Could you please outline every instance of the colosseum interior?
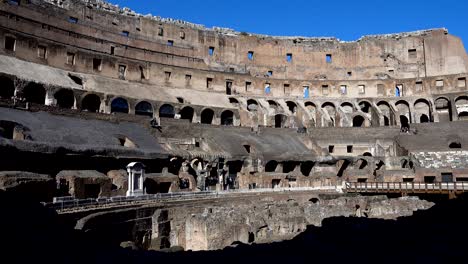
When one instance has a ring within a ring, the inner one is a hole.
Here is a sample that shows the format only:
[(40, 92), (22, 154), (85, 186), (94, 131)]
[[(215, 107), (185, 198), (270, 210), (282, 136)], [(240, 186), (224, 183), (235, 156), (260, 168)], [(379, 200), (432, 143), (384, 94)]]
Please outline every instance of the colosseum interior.
[[(51, 202), (54, 197), (95, 198), (126, 196), (129, 189), (141, 189), (147, 194), (237, 190), (301, 188), (339, 186), (345, 183), (447, 183), (468, 181), (468, 91), (467, 87), (468, 57), (461, 40), (443, 28), (395, 34), (365, 36), (355, 41), (345, 42), (335, 38), (286, 37), (251, 34), (224, 28), (209, 28), (188, 22), (144, 15), (98, 0), (4, 0), (0, 4), (0, 188), (25, 194), (43, 202)], [(145, 177), (129, 183), (130, 163), (144, 170)]]

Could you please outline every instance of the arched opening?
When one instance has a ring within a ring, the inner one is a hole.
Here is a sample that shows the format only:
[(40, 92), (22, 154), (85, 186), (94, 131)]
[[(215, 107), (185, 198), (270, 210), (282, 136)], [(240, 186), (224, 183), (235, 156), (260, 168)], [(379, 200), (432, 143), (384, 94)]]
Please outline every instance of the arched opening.
[(277, 114), (276, 116), (275, 114), (275, 128), (281, 128), (286, 127), (286, 124), (287, 116), (281, 114)]
[(152, 104), (146, 101), (140, 101), (135, 107), (135, 115), (144, 116), (153, 117), (153, 108)]
[(363, 159), (359, 159), (361, 160), (358, 160), (357, 164), (359, 169), (361, 170), (366, 168), (368, 165), (368, 164), (367, 160)]
[(345, 113), (353, 113), (354, 109), (352, 104), (348, 102), (345, 102), (341, 104), (342, 111)]
[(407, 117), (403, 115), (400, 115), (400, 120), (401, 128), (404, 129), (409, 129), (409, 121)]
[(163, 104), (159, 109), (159, 117), (162, 118), (174, 118), (175, 114), (175, 110), (173, 106), (169, 104)]
[(279, 107), (277, 103), (276, 102), (272, 100), (268, 100), (269, 106), (270, 108), (276, 111), (277, 111)]
[(100, 97), (94, 94), (89, 94), (85, 96), (82, 101), (81, 107), (83, 111), (95, 112), (99, 112), (100, 108), (101, 101)]
[(468, 96), (459, 96), (455, 101), (456, 108), (458, 113), (458, 119), (461, 120), (468, 120), (468, 111), (465, 110), (468, 108)]
[(423, 99), (419, 99), (415, 102), (414, 106), (414, 110), (417, 120), (419, 120), (420, 123), (424, 123), (432, 121), (431, 120), (431, 109), (430, 104), (427, 100)]
[(365, 123), (365, 121), (364, 117), (358, 115), (353, 118), (353, 127), (363, 127)]
[(310, 176), (310, 174), (312, 170), (315, 163), (311, 161), (307, 161), (302, 163), (301, 162), (300, 170), (301, 168), (301, 173), (305, 176)]
[(430, 122), (429, 119), (429, 118), (426, 114), (422, 114), (420, 118), (420, 123), (426, 123)]
[(29, 83), (24, 89), (24, 97), (26, 101), (26, 102), (38, 104), (45, 104), (46, 91), (43, 85), (35, 83)]
[(372, 154), (368, 152), (366, 152), (362, 154), (364, 155), (362, 156), (372, 157)]
[(230, 96), (229, 101), (233, 106), (238, 107), (239, 105), (239, 101), (236, 99), (231, 97)]
[(452, 142), (449, 144), (449, 148), (452, 149), (461, 149), (462, 147), (460, 142)]
[(120, 97), (118, 97), (113, 100), (111, 104), (111, 113), (128, 113), (129, 111), (128, 101)]
[(400, 116), (400, 122), (401, 120), (401, 116), (405, 116), (406, 118), (406, 123), (409, 125), (411, 121), (411, 114), (410, 110), (409, 105), (406, 101), (400, 100), (395, 105), (398, 110), (398, 112)]
[(61, 89), (54, 94), (54, 98), (55, 98), (57, 102), (57, 106), (61, 108), (65, 108), (70, 109), (74, 106), (75, 99), (73, 91), (69, 89)]
[(384, 116), (384, 126), (390, 126), (390, 119), (386, 116)]
[[(327, 102), (322, 105), (322, 110), (329, 116), (329, 120), (325, 120), (324, 125), (324, 127), (333, 127), (335, 126), (336, 110), (336, 109), (333, 103), (329, 102)], [(326, 118), (326, 115), (325, 116)]]
[(270, 160), (272, 161), (267, 162), (265, 166), (265, 172), (275, 172), (278, 165), (278, 162), (274, 160)]
[(258, 105), (257, 101), (253, 100), (254, 99), (249, 99), (247, 102), (247, 110), (251, 112), (254, 112), (258, 110)]
[(297, 104), (291, 101), (287, 101), (286, 103), (290, 112), (293, 114), (296, 114), (297, 110)]
[(371, 108), (371, 104), (370, 103), (366, 101), (363, 101), (359, 103), (360, 110), (365, 113), (369, 113)]
[(458, 119), (464, 121), (468, 121), (468, 112), (464, 111), (466, 112), (460, 112), (458, 115)]
[(439, 117), (439, 122), (448, 122), (452, 121), (452, 109), (451, 104), (449, 100), (445, 98), (439, 98), (435, 100), (435, 105), (436, 111)]
[(190, 120), (188, 121), (192, 122), (194, 114), (194, 109), (192, 107), (188, 107), (188, 106), (182, 109), (179, 114), (181, 115), (180, 119)]
[(234, 125), (234, 113), (232, 111), (228, 110), (227, 110), (223, 112), (222, 111), (221, 118), (221, 125), (230, 126)]
[(201, 123), (204, 124), (212, 124), (213, 119), (214, 115), (214, 111), (210, 109), (206, 109), (201, 112)]
[(5, 99), (9, 99), (13, 97), (14, 96), (15, 88), (14, 81), (11, 79), (4, 76), (1, 76), (0, 79), (0, 98)]

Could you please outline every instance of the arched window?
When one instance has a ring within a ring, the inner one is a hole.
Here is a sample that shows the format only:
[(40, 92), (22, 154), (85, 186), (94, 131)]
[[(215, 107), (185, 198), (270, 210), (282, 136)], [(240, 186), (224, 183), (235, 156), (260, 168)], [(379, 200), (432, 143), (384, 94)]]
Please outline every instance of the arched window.
[(73, 91), (69, 89), (61, 89), (54, 94), (54, 97), (57, 101), (57, 106), (61, 108), (65, 108), (70, 109), (74, 106), (74, 103), (75, 99)]
[(119, 97), (113, 100), (111, 104), (111, 113), (128, 113), (129, 111), (129, 107), (127, 102), (128, 101), (124, 99)]
[(146, 101), (140, 101), (135, 107), (135, 114), (138, 115), (144, 116), (153, 117), (153, 108), (152, 104)]
[(358, 115), (353, 118), (353, 127), (363, 127), (365, 123), (365, 121), (364, 117)]
[(13, 98), (15, 89), (14, 82), (12, 79), (2, 76), (0, 78), (0, 98), (7, 99)]
[(159, 110), (159, 117), (162, 118), (174, 118), (175, 114), (175, 110), (173, 106), (169, 104), (165, 104), (161, 106)]
[(272, 161), (267, 162), (265, 166), (265, 172), (275, 172), (278, 165), (278, 162), (274, 160), (270, 160)]
[(234, 125), (234, 113), (232, 111), (228, 110), (222, 112), (221, 117), (221, 124), (223, 125), (230, 126)]
[(295, 114), (297, 110), (297, 106), (296, 103), (295, 103), (291, 101), (287, 101), (286, 103), (290, 112), (294, 114)]
[(181, 115), (181, 119), (190, 120), (188, 121), (192, 122), (194, 114), (194, 109), (192, 107), (188, 107), (188, 106), (182, 109), (179, 114)]
[(214, 111), (210, 109), (206, 109), (201, 112), (201, 123), (204, 124), (212, 124), (214, 115)]
[(258, 110), (258, 105), (257, 101), (256, 101), (252, 99), (251, 99), (247, 101), (247, 107), (248, 111), (254, 112)]
[(45, 104), (46, 91), (43, 85), (35, 83), (29, 83), (24, 89), (24, 97), (26, 101), (26, 102), (38, 104)]
[(360, 110), (365, 113), (369, 113), (370, 109), (371, 109), (371, 105), (370, 103), (366, 101), (363, 101), (359, 103)]
[(101, 101), (100, 97), (94, 94), (89, 94), (85, 96), (82, 101), (81, 107), (83, 111), (95, 112), (99, 112)]

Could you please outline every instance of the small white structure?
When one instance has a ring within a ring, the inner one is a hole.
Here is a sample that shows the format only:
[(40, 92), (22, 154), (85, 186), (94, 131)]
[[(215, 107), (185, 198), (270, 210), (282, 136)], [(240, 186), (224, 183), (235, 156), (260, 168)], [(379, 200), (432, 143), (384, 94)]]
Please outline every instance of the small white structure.
[(143, 195), (145, 194), (143, 185), (144, 181), (145, 166), (142, 163), (138, 162), (133, 162), (129, 164), (128, 164), (126, 168), (127, 168), (128, 180), (128, 189), (126, 195), (127, 196), (136, 196)]

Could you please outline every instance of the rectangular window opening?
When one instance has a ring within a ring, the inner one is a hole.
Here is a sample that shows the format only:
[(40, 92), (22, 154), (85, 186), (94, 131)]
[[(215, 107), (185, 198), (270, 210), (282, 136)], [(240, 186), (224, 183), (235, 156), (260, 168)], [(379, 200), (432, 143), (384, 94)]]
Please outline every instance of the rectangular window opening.
[(326, 54), (326, 63), (332, 63), (332, 55), (330, 54)]
[(167, 46), (174, 46), (174, 41), (172, 40), (168, 40), (167, 42)]
[(209, 52), (209, 56), (213, 56), (214, 54), (215, 48), (213, 47), (209, 47), (208, 54)]
[(185, 32), (183, 31), (181, 31), (179, 35), (180, 37), (180, 39), (185, 39)]
[(143, 66), (139, 66), (140, 74), (140, 79), (142, 80), (146, 79), (145, 72), (145, 70)]
[(284, 84), (283, 89), (283, 91), (286, 96), (290, 95), (290, 84)]
[(443, 87), (444, 85), (444, 81), (442, 80), (436, 80), (436, 87)]
[(122, 36), (129, 37), (129, 31), (122, 31), (121, 34)]
[(113, 55), (115, 54), (115, 47), (113, 46), (111, 46), (110, 54)]
[(231, 95), (232, 93), (232, 81), (226, 81), (226, 93), (227, 95)]
[(6, 36), (5, 39), (5, 49), (11, 51), (15, 51), (15, 49), (16, 39), (12, 37)]
[(414, 59), (417, 58), (417, 50), (415, 49), (409, 49), (408, 52), (408, 56), (410, 59)]
[(101, 59), (94, 58), (93, 61), (93, 70), (96, 71), (101, 71), (101, 67), (102, 61)]
[(347, 76), (350, 77), (352, 77), (352, 72), (350, 70), (348, 73), (347, 71)]
[(166, 83), (168, 81), (170, 81), (171, 76), (171, 72), (167, 71), (165, 71), (165, 79)]
[(254, 52), (253, 51), (249, 51), (248, 54), (248, 58), (249, 60), (253, 60), (254, 58)]
[(74, 24), (78, 23), (78, 18), (74, 17), (69, 17), (68, 21), (71, 23), (75, 23)]
[(39, 45), (38, 48), (38, 57), (44, 59), (46, 59), (47, 53), (47, 48), (44, 46)]
[(207, 80), (206, 85), (207, 89), (212, 89), (212, 86), (213, 78), (207, 78)]
[(422, 91), (423, 89), (423, 82), (421, 81), (419, 81), (415, 83), (416, 91)]
[(185, 76), (186, 85), (190, 85), (192, 77), (193, 76), (188, 74), (186, 75)]
[(250, 82), (246, 82), (245, 85), (245, 91), (248, 92), (251, 90), (252, 83)]
[(353, 146), (352, 145), (348, 145), (347, 148), (347, 153), (353, 153)]
[(329, 145), (328, 148), (329, 153), (334, 153), (334, 145)]
[(288, 53), (286, 56), (287, 63), (288, 62), (292, 62), (293, 57), (292, 53)]
[(126, 72), (126, 66), (124, 65), (119, 65), (118, 71), (119, 75), (119, 79), (124, 80), (125, 80)]
[(328, 95), (329, 93), (329, 86), (327, 85), (322, 85), (322, 94), (324, 95)]
[(158, 30), (158, 36), (163, 36), (164, 34), (164, 30), (161, 26)]
[(70, 52), (67, 52), (67, 59), (66, 63), (69, 65), (74, 65), (75, 63), (75, 54)]
[(270, 78), (273, 74), (273, 71), (268, 71), (267, 74)]
[(358, 86), (359, 94), (365, 94), (365, 85), (360, 85)]
[(347, 86), (345, 85), (341, 85), (340, 88), (340, 92), (342, 95), (346, 95), (347, 93)]
[(463, 78), (459, 78), (458, 81), (458, 87), (466, 87), (466, 79), (464, 76)]

